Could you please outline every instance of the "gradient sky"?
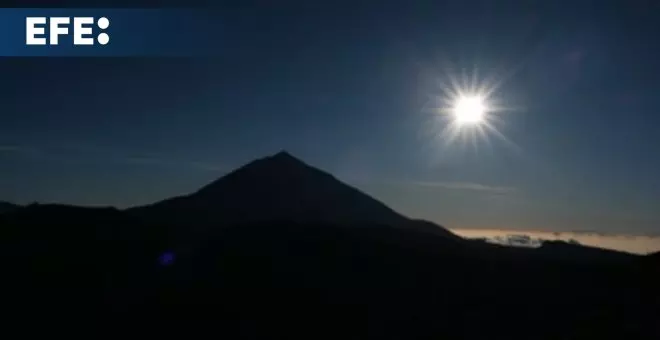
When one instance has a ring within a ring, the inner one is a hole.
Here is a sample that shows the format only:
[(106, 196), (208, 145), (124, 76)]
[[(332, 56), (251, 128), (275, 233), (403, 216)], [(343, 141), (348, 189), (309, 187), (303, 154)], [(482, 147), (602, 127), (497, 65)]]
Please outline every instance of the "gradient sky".
[[(452, 228), (563, 230), (593, 230), (601, 232), (660, 233), (660, 102), (660, 4), (654, 1), (493, 1), (371, 2), (372, 6), (314, 2), (219, 9), (218, 20), (224, 35), (216, 43), (227, 47), (222, 57), (201, 59), (58, 58), (0, 59), (0, 199), (23, 203), (37, 201), (97, 205), (132, 206), (188, 192), (249, 161), (284, 149), (312, 165), (325, 169), (408, 215), (429, 219)], [(510, 142), (493, 135), (475, 145), (442, 141), (431, 99), (443, 94), (438, 84), (478, 68), (479, 78), (502, 81), (492, 99), (511, 110), (501, 113), (498, 129)]]

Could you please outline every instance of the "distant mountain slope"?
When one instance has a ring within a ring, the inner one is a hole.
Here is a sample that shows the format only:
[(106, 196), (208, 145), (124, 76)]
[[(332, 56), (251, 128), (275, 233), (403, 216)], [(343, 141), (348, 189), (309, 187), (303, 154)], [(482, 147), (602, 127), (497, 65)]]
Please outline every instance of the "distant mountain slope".
[(416, 228), (457, 238), (450, 232), (429, 222), (411, 220), (396, 212), (377, 200), (342, 182), (326, 172), (310, 166), (284, 151), (272, 156), (256, 160), (211, 183), (192, 194), (165, 200), (151, 205), (129, 209), (128, 212), (150, 220), (155, 220), (178, 225), (212, 225), (216, 226), (281, 220), (301, 222), (315, 222), (337, 224), (352, 224), (369, 223)]
[(598, 261), (605, 262), (624, 261), (639, 257), (638, 255), (614, 250), (582, 245), (581, 244), (556, 240), (549, 240), (543, 242), (541, 246), (535, 252), (542, 255), (548, 255), (554, 258), (560, 258), (573, 261), (582, 260), (580, 261), (594, 262)]
[(8, 202), (0, 201), (0, 213), (3, 213), (11, 211), (16, 209), (20, 207), (20, 206), (13, 204)]
[[(657, 339), (658, 285), (657, 254), (644, 257), (551, 240), (539, 248), (520, 248), (461, 239), (430, 222), (410, 220), (342, 182), (283, 153), (249, 164), (189, 195), (126, 211), (114, 209), (35, 204), (0, 215), (0, 256), (3, 260), (3, 307), (15, 316), (17, 310), (26, 310), (25, 319), (35, 324), (35, 310), (51, 320), (55, 316), (78, 320), (90, 314), (98, 322), (97, 311), (109, 312), (107, 329), (120, 329), (124, 333), (141, 325), (152, 334), (171, 334), (170, 324), (232, 339), (232, 329), (244, 338), (290, 338), (293, 331), (307, 338), (342, 338), (349, 334), (360, 339), (457, 338), (520, 338)], [(132, 328), (121, 329), (121, 320), (128, 320)]]

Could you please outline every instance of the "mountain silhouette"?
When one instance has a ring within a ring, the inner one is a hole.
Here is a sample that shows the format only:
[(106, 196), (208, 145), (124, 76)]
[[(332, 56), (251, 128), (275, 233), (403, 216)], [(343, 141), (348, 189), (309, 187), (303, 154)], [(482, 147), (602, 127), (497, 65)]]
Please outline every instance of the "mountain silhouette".
[(0, 201), (0, 213), (3, 213), (12, 211), (20, 207), (20, 206), (13, 204), (8, 202)]
[(381, 202), (342, 182), (330, 174), (307, 164), (285, 151), (253, 161), (188, 195), (168, 199), (149, 205), (129, 209), (128, 212), (147, 219), (176, 225), (217, 226), (243, 224), (270, 221), (287, 221), (301, 223), (315, 223), (339, 225), (377, 224), (387, 226), (412, 228), (457, 239), (459, 238), (447, 230), (430, 222), (412, 220), (396, 212)]
[(226, 338), (289, 338), (294, 334), (311, 337), (378, 339), (431, 338), (532, 338), (656, 338), (658, 306), (658, 254), (640, 256), (550, 240), (538, 248), (522, 248), (465, 240), (430, 222), (409, 219), (327, 173), (282, 152), (252, 162), (190, 194), (131, 209), (91, 208), (50, 204), (34, 204), (0, 215), (0, 256), (3, 260), (2, 303), (6, 315), (38, 324), (37, 312), (46, 319), (79, 320), (92, 314), (112, 324), (101, 328), (121, 331), (148, 330), (153, 336), (169, 335), (173, 325)]

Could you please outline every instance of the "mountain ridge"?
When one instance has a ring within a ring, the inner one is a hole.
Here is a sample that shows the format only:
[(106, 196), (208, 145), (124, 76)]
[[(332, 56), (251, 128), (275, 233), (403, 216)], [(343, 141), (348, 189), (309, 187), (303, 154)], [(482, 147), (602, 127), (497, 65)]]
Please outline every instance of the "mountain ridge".
[[(87, 315), (91, 310), (112, 311), (110, 329), (117, 329), (117, 320), (133, 319), (143, 326), (145, 314), (156, 320), (148, 331), (169, 331), (162, 326), (186, 324), (186, 329), (204, 329), (226, 338), (235, 325), (244, 337), (246, 329), (264, 329), (269, 333), (254, 338), (272, 337), (271, 323), (283, 326), (287, 338), (302, 325), (311, 328), (303, 336), (327, 335), (328, 330), (338, 330), (337, 339), (355, 333), (355, 325), (368, 325), (367, 335), (397, 335), (377, 338), (515, 338), (515, 333), (500, 326), (512, 320), (525, 320), (515, 327), (526, 338), (542, 329), (545, 338), (640, 338), (628, 330), (649, 333), (657, 329), (658, 254), (644, 257), (566, 243), (550, 243), (539, 248), (518, 248), (459, 238), (430, 222), (411, 220), (328, 174), (285, 156), (254, 161), (188, 195), (159, 202), (145, 210), (34, 204), (0, 216), (0, 251), (7, 260), (3, 269), (6, 297), (2, 305), (9, 310), (29, 309), (29, 320), (46, 306), (54, 306), (47, 319), (64, 312), (60, 305)], [(307, 218), (338, 211), (344, 217), (367, 217), (392, 223), (296, 221), (298, 210)], [(254, 222), (231, 209), (235, 202), (248, 213), (285, 220)], [(281, 207), (286, 214), (267, 215)]]
[(16, 209), (20, 208), (20, 206), (9, 202), (4, 201), (0, 201), (0, 214), (3, 213), (12, 211)]
[(254, 160), (187, 195), (170, 198), (148, 205), (126, 209), (128, 212), (149, 219), (158, 219), (179, 224), (193, 220), (195, 225), (215, 225), (246, 224), (264, 221), (314, 222), (340, 224), (358, 224), (362, 223), (377, 224), (414, 228), (428, 232), (459, 238), (449, 231), (431, 222), (411, 219), (397, 212), (380, 201), (343, 182), (331, 174), (308, 164), (283, 150), (275, 154)]

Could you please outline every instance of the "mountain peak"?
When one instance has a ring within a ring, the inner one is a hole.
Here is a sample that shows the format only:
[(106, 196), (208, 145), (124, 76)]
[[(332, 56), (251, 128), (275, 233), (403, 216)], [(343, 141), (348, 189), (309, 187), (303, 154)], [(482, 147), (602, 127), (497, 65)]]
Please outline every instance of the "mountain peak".
[(242, 176), (248, 173), (257, 174), (269, 177), (272, 177), (308, 175), (312, 173), (321, 173), (328, 175), (330, 175), (308, 164), (302, 160), (294, 156), (286, 150), (283, 150), (276, 153), (257, 159), (238, 168), (225, 177), (236, 177), (238, 174)]
[(318, 222), (332, 224), (373, 224), (399, 226), (414, 224), (417, 228), (450, 234), (441, 228), (412, 221), (396, 212), (381, 202), (342, 182), (331, 174), (307, 164), (284, 150), (272, 155), (256, 160), (245, 165), (191, 194), (155, 203), (149, 206), (137, 209), (143, 213), (153, 216), (159, 216), (170, 222), (180, 221), (182, 225), (222, 225), (243, 224), (264, 221)]
[(277, 153), (262, 159), (262, 162), (265, 161), (270, 164), (274, 163), (282, 165), (284, 164), (297, 165), (301, 165), (308, 166), (303, 161), (297, 158), (285, 150), (282, 150)]
[(298, 160), (298, 159), (285, 150), (282, 150), (271, 156), (270, 157), (270, 158), (277, 159), (293, 159)]

